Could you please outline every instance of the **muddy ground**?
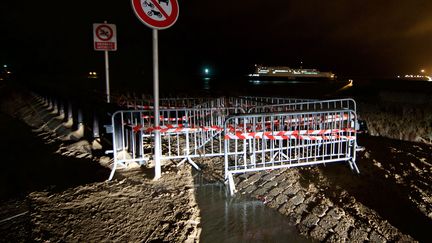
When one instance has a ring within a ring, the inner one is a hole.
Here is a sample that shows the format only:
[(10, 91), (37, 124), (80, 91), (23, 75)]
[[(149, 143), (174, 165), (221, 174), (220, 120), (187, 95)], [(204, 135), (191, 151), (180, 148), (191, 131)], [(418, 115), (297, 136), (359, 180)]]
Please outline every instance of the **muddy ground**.
[[(279, 170), (272, 170), (238, 175), (234, 178), (238, 196), (252, 197), (262, 201), (266, 205), (289, 217), (302, 234), (316, 240), (328, 242), (362, 242), (366, 241), (377, 242), (430, 242), (429, 232), (432, 227), (432, 151), (431, 145), (363, 135), (359, 137), (359, 144), (365, 147), (365, 151), (358, 153), (357, 163), (361, 173), (358, 175), (351, 171), (347, 163), (338, 163), (302, 168), (294, 168)], [(223, 160), (214, 159), (210, 161), (203, 161), (203, 168), (215, 178), (222, 179)]]
[(110, 164), (111, 160), (94, 149), (91, 143), (84, 140), (76, 141), (63, 139), (74, 133), (62, 126), (63, 120), (52, 113), (37, 100), (3, 87), (2, 91), (3, 99), (0, 117), (0, 127), (2, 134), (2, 144), (1, 149), (4, 167), (1, 171), (0, 212), (0, 242), (98, 242), (114, 241), (129, 242), (195, 242), (199, 240), (199, 210), (195, 201), (191, 167), (185, 166), (178, 167), (170, 164), (163, 167), (163, 180), (153, 181), (153, 169), (144, 167), (117, 172), (113, 181), (106, 182), (110, 171), (106, 166)]
[[(189, 242), (200, 241), (199, 209), (195, 201), (191, 169), (188, 165), (178, 167), (168, 163), (165, 167), (162, 181), (152, 181), (152, 170), (144, 167), (117, 173), (114, 181), (106, 182), (109, 170), (110, 159), (99, 152), (87, 141), (64, 140), (65, 136), (72, 139), (78, 133), (70, 134), (71, 130), (62, 126), (63, 120), (57, 119), (54, 113), (46, 114), (47, 107), (43, 107), (38, 101), (3, 88), (0, 119), (3, 140), (1, 148), (5, 161), (1, 176), (0, 230), (3, 241), (69, 241), (144, 241)], [(358, 164), (361, 174), (356, 176), (345, 163), (337, 163), (298, 169), (287, 169), (244, 174), (235, 177), (239, 197), (252, 197), (289, 218), (301, 234), (318, 241), (337, 242), (429, 242), (429, 232), (432, 227), (432, 146), (423, 143), (407, 142), (385, 138), (365, 135), (359, 137), (359, 143), (366, 151), (358, 153)], [(207, 180), (220, 180), (222, 176), (222, 159), (196, 160), (203, 169)]]

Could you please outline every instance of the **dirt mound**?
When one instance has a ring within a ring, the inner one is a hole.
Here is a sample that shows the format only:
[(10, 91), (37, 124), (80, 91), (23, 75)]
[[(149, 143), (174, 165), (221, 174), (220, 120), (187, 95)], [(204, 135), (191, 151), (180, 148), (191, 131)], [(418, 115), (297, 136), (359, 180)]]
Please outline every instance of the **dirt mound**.
[(0, 204), (0, 232), (3, 241), (14, 242), (18, 241), (41, 242), (61, 241), (72, 242), (93, 242), (116, 241), (135, 242), (139, 241), (150, 242), (195, 242), (199, 240), (199, 210), (195, 200), (191, 168), (187, 166), (176, 167), (169, 163), (162, 168), (163, 174), (161, 179), (157, 181), (152, 180), (153, 169), (144, 167), (133, 170), (117, 172), (114, 180), (110, 182), (104, 181), (108, 178), (109, 168), (103, 167), (112, 165), (112, 159), (97, 156), (93, 153), (91, 143), (82, 139), (78, 142), (74, 141), (60, 140), (61, 136), (74, 131), (63, 125), (62, 119), (39, 100), (27, 93), (1, 89), (3, 95), (0, 118), (3, 139), (10, 142), (3, 153), (12, 155), (7, 156), (3, 170), (1, 194), (3, 200)]

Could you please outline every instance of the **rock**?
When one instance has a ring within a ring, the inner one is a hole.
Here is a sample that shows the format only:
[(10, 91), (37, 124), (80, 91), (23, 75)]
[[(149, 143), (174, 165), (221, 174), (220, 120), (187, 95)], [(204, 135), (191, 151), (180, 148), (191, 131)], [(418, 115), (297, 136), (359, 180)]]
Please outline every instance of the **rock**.
[(246, 180), (241, 181), (236, 187), (239, 189), (237, 190), (241, 190), (254, 183), (250, 183), (252, 182), (250, 181), (246, 179)]
[(343, 216), (345, 215), (345, 211), (341, 208), (340, 207), (337, 207), (330, 209), (328, 213), (326, 214), (328, 215), (337, 220), (338, 220)]
[(370, 242), (379, 243), (385, 243), (386, 241), (384, 237), (375, 231), (372, 231), (370, 234), (369, 238)]
[(291, 186), (286, 189), (284, 193), (290, 196), (291, 195), (295, 195), (301, 188), (300, 184), (297, 182), (295, 183)]
[(308, 214), (301, 223), (302, 224), (309, 228), (310, 228), (317, 225), (319, 221), (319, 219), (316, 215), (312, 214)]
[(270, 181), (276, 177), (275, 173), (274, 172), (278, 170), (273, 170), (273, 171), (267, 174), (262, 177), (262, 180), (266, 181)]
[(353, 228), (349, 234), (349, 238), (351, 242), (364, 242), (367, 238), (368, 234), (366, 230), (362, 227), (358, 228)]
[(277, 182), (279, 184), (283, 181), (287, 179), (282, 175), (277, 175), (273, 180)]
[(253, 184), (257, 182), (262, 176), (263, 175), (259, 172), (257, 172), (255, 173), (246, 180), (245, 182), (248, 182), (249, 184)]
[(322, 217), (320, 221), (319, 222), (319, 226), (320, 226), (324, 229), (328, 230), (332, 228), (338, 224), (338, 220), (332, 217), (327, 214), (326, 216)]
[(378, 226), (378, 232), (388, 241), (394, 241), (396, 238), (398, 234), (398, 230), (394, 227), (387, 222), (389, 221), (382, 221)]
[(365, 151), (364, 156), (365, 158), (369, 159), (371, 157), (369, 151)]
[(312, 209), (312, 213), (319, 217), (323, 217), (327, 211), (328, 210), (328, 206), (325, 204), (318, 204), (317, 206)]
[(325, 242), (338, 243), (344, 242), (348, 242), (348, 239), (342, 237), (337, 234), (334, 234), (334, 233), (330, 235)]
[(278, 208), (280, 207), (280, 203), (279, 205), (276, 201), (277, 200), (271, 199), (266, 198), (266, 205), (271, 208)]
[(279, 187), (276, 187), (271, 190), (270, 191), (267, 195), (267, 197), (272, 197), (272, 198), (282, 193), (283, 191), (283, 189)]
[(303, 203), (299, 205), (295, 208), (294, 213), (301, 216), (303, 213), (307, 212), (307, 209), (308, 205)]
[(256, 197), (264, 195), (269, 190), (265, 189), (267, 188), (261, 187), (259, 189), (258, 187), (255, 191), (254, 190), (251, 194), (252, 197), (256, 198)]
[[(295, 206), (291, 203), (287, 203), (289, 202), (285, 203), (281, 206), (280, 206), (278, 210), (281, 214), (289, 216), (288, 215), (294, 210)], [(275, 204), (277, 205), (276, 202)]]
[(266, 201), (269, 202), (270, 202), (281, 193), (283, 192), (283, 189), (279, 187), (275, 187), (271, 190), (265, 195), (266, 197)]
[(241, 174), (237, 176), (240, 180), (241, 181), (246, 180), (251, 176), (253, 175), (250, 173), (244, 173), (242, 174)]
[(303, 216), (307, 211), (307, 205), (303, 204), (300, 204), (299, 206), (294, 209), (290, 215), (290, 217), (295, 224), (299, 224), (300, 223)]
[(301, 191), (299, 193), (289, 200), (292, 203), (297, 206), (297, 205), (301, 204), (304, 200), (304, 193), (305, 192)]
[(241, 192), (244, 194), (249, 194), (254, 191), (256, 190), (256, 185), (252, 184), (250, 185)]
[(266, 183), (262, 186), (262, 187), (266, 189), (268, 191), (272, 188), (277, 185), (277, 182), (275, 181), (271, 181)]
[(299, 232), (304, 235), (308, 235), (310, 230), (311, 229), (305, 226), (306, 225), (299, 224), (298, 227)]
[[(289, 180), (284, 180), (278, 184), (278, 188), (279, 187), (285, 190), (286, 189), (291, 186), (292, 186), (293, 183)], [(279, 176), (282, 177), (284, 176)], [(277, 179), (276, 181), (278, 181)]]
[(316, 226), (310, 233), (311, 237), (312, 237), (317, 240), (319, 241), (323, 241), (326, 237), (328, 234), (328, 230), (326, 230), (320, 227), (321, 226)]
[(280, 195), (276, 197), (275, 201), (278, 205), (282, 205), (283, 203), (287, 202), (288, 197), (284, 194), (280, 194)]
[(337, 225), (334, 229), (335, 233), (336, 233), (342, 238), (348, 238), (348, 232), (351, 227), (353, 224), (352, 219), (351, 219), (347, 217), (342, 217)]
[(309, 204), (313, 202), (315, 202), (316, 198), (316, 195), (312, 194), (310, 194), (306, 193), (305, 199), (303, 203), (304, 204)]

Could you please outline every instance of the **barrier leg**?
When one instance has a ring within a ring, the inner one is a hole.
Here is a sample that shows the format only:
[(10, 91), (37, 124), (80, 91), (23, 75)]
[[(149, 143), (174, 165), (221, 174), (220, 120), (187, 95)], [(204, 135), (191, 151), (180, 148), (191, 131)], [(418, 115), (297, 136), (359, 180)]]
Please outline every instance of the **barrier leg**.
[(182, 160), (177, 166), (179, 166), (181, 165), (186, 161), (199, 171), (201, 171), (201, 170), (197, 164), (189, 157), (190, 152), (189, 147), (189, 134), (190, 133), (186, 132), (186, 144), (185, 153), (187, 157)]
[(108, 181), (112, 180), (113, 177), (116, 169), (117, 167), (117, 162), (118, 161), (114, 160), (113, 168), (112, 169), (110, 175), (108, 179)]
[(352, 169), (354, 171), (358, 174), (360, 174), (360, 172), (354, 160), (350, 160), (350, 162), (349, 160), (350, 166)]
[(232, 197), (235, 193), (236, 192), (235, 185), (232, 174), (233, 173), (229, 173), (228, 176), (228, 185), (230, 194)]

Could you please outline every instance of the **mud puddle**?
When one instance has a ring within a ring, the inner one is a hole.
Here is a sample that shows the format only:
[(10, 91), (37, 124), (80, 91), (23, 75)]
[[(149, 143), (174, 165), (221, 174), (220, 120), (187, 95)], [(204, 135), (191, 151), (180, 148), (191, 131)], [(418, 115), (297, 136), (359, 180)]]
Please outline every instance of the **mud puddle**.
[(288, 218), (283, 216), (276, 211), (265, 206), (261, 201), (248, 199), (240, 196), (231, 197), (227, 194), (224, 184), (217, 182), (209, 182), (202, 178), (202, 174), (196, 173), (194, 176), (196, 191), (196, 199), (201, 212), (201, 225), (202, 229), (200, 241), (205, 243), (210, 242), (294, 242), (298, 243), (307, 242), (313, 242), (299, 234), (294, 225), (290, 222)]

